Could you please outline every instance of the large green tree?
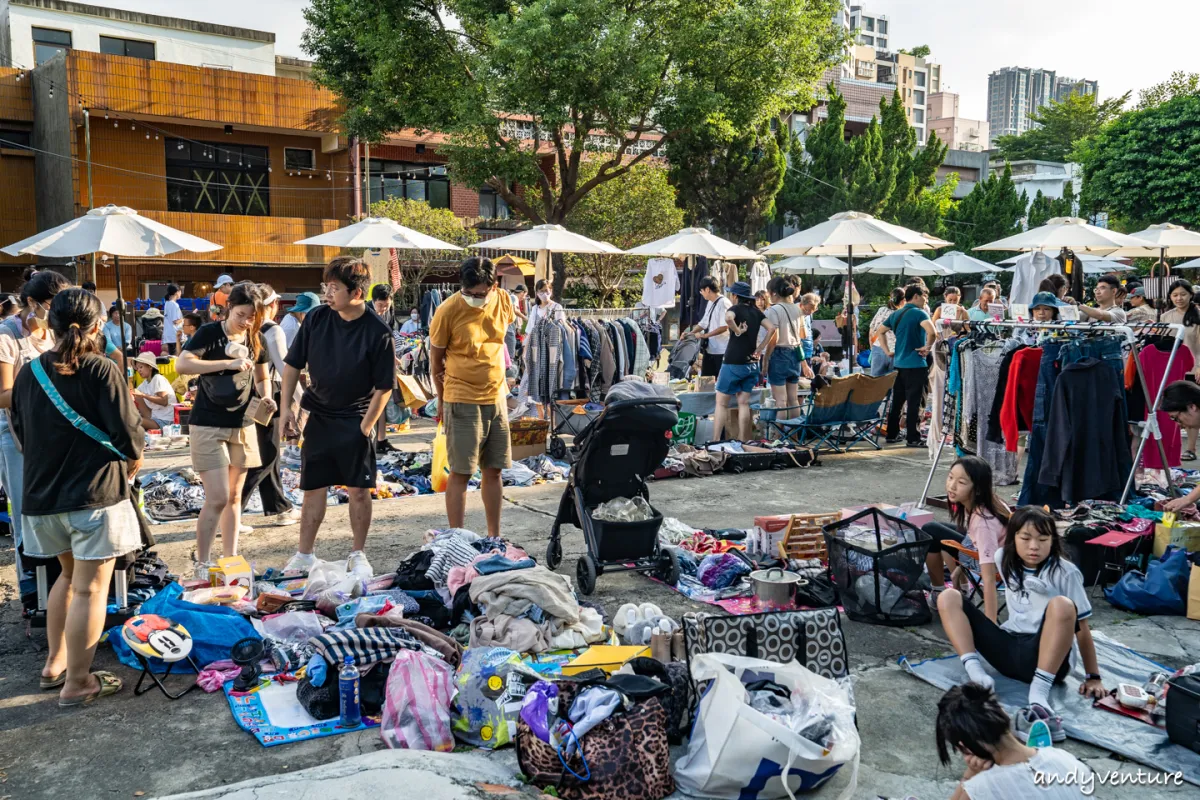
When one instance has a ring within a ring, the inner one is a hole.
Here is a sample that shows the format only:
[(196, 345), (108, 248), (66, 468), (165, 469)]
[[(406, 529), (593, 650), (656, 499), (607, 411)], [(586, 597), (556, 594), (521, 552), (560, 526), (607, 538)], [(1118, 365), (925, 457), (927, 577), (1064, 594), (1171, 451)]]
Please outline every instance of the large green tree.
[(775, 199), (783, 183), (787, 168), (786, 147), (786, 131), (773, 133), (764, 121), (745, 133), (714, 124), (683, 133), (669, 145), (667, 150), (671, 181), (677, 189), (680, 203), (692, 224), (711, 225), (717, 233), (754, 248), (759, 231), (775, 214)]
[[(305, 50), (315, 58), (314, 78), (341, 95), (347, 108), (342, 120), (348, 132), (374, 140), (404, 128), (440, 131), (452, 138), (440, 151), (448, 156), (454, 179), (470, 186), (490, 185), (516, 211), (530, 221), (560, 223), (597, 186), (621, 176), (688, 130), (720, 120), (742, 130), (769, 116), (807, 105), (820, 73), (841, 59), (848, 34), (833, 22), (838, 0), (673, 0), (669, 2), (630, 2), (626, 0), (446, 0), (314, 0), (306, 10)], [(586, 152), (603, 154), (597, 174), (582, 180), (581, 163)]]
[(1002, 172), (992, 172), (986, 181), (978, 182), (968, 195), (950, 208), (946, 216), (946, 228), (956, 250), (967, 252), (983, 260), (995, 263), (1009, 254), (999, 251), (981, 251), (970, 253), (974, 247), (1012, 235), (1020, 231), (1020, 223), (1026, 212), (1027, 199), (1023, 194), (1019, 194), (1012, 179), (1011, 167), (1007, 164)]
[(1072, 94), (1061, 102), (1054, 102), (1029, 115), (1030, 119), (1038, 125), (1019, 135), (997, 137), (995, 143), (1004, 159), (1009, 162), (1028, 159), (1061, 162), (1068, 162), (1077, 142), (1100, 131), (1102, 127), (1119, 115), (1130, 96), (1128, 92), (1119, 97), (1098, 101), (1095, 95)]
[(1168, 80), (1152, 86), (1139, 92), (1139, 101), (1135, 110), (1142, 110), (1159, 105), (1177, 97), (1200, 94), (1200, 73), (1186, 73), (1182, 71), (1174, 71)]
[[(463, 247), (478, 241), (478, 233), (450, 210), (431, 207), (427, 202), (400, 198), (391, 198), (370, 204), (369, 216), (392, 219), (404, 226), (446, 242)], [(419, 299), (418, 290), (420, 284), (428, 274), (445, 261), (457, 259), (453, 251), (398, 250), (402, 295), (396, 302), (403, 308), (416, 305)]]
[[(605, 241), (626, 250), (674, 233), (684, 225), (684, 211), (677, 206), (675, 189), (668, 180), (667, 169), (659, 163), (649, 162), (636, 166), (622, 180), (606, 182), (587, 195), (576, 207), (567, 221), (572, 230), (599, 241)], [(571, 275), (588, 279), (598, 294), (600, 307), (607, 306), (614, 295), (622, 289), (628, 276), (639, 267), (645, 268), (645, 260), (633, 257), (583, 254), (565, 256), (566, 266)], [(581, 167), (581, 173), (585, 179), (600, 168), (599, 159), (585, 159)]]
[(1052, 198), (1045, 195), (1040, 189), (1030, 204), (1027, 214), (1026, 228), (1034, 228), (1046, 224), (1051, 218), (1074, 216), (1074, 195), (1072, 183), (1068, 181), (1064, 187), (1064, 196), (1060, 198)]
[(1170, 222), (1191, 227), (1200, 226), (1200, 195), (1195, 188), (1200, 185), (1200, 94), (1177, 97), (1147, 109), (1126, 113), (1078, 149), (1084, 170), (1083, 206), (1092, 212), (1107, 211), (1129, 230), (1139, 230), (1150, 224)]

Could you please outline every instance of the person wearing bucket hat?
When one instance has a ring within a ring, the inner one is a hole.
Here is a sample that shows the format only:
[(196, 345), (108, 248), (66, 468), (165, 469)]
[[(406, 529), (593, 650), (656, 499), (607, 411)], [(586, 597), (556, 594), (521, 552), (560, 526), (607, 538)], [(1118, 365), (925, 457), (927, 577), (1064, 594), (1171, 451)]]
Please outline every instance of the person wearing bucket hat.
[(1029, 306), (1030, 312), (1034, 321), (1043, 323), (1056, 321), (1059, 317), (1059, 308), (1064, 305), (1052, 292), (1038, 292), (1034, 296)]
[(174, 390), (165, 377), (160, 374), (155, 356), (148, 352), (143, 352), (131, 361), (142, 382), (132, 393), (136, 407), (141, 417), (142, 427), (147, 430), (157, 430), (174, 423), (174, 406), (177, 400)]
[(214, 283), (214, 292), (210, 296), (209, 317), (210, 321), (218, 321), (222, 319), (228, 306), (228, 299), (234, 283), (232, 276), (225, 274), (221, 274)]
[(758, 343), (759, 329), (766, 328), (768, 341), (776, 329), (775, 324), (766, 318), (756, 305), (753, 291), (748, 283), (739, 281), (729, 286), (727, 292), (736, 298), (736, 304), (726, 312), (726, 323), (729, 333), (729, 339), (716, 384), (716, 405), (713, 427), (713, 440), (719, 441), (725, 425), (731, 398), (736, 398), (739, 412), (737, 438), (742, 441), (750, 440), (751, 424), (750, 397), (760, 378)]
[(291, 347), (308, 312), (320, 305), (320, 299), (315, 293), (306, 292), (299, 295), (292, 306), (288, 309), (284, 318), (279, 324), (284, 334), (287, 347)]

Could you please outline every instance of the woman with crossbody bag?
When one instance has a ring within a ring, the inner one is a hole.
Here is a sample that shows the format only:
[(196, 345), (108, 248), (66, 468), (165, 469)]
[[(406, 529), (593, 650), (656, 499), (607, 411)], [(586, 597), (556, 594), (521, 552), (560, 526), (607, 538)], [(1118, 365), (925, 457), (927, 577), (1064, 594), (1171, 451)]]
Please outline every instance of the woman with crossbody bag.
[[(776, 275), (769, 283), (767, 290), (770, 294), (772, 303), (766, 312), (766, 319), (775, 326), (775, 331), (767, 340), (764, 354), (767, 365), (767, 378), (778, 409), (777, 419), (788, 419), (799, 415), (799, 402), (798, 393), (799, 381), (806, 367), (800, 323), (801, 311), (794, 301), (795, 287), (785, 278)], [(807, 377), (813, 377), (810, 368)]]
[(701, 377), (718, 377), (729, 341), (728, 327), (726, 323), (726, 313), (730, 307), (730, 301), (722, 295), (716, 280), (710, 276), (705, 276), (699, 283), (700, 294), (707, 302), (707, 307), (695, 329), (702, 344)]
[(48, 654), (41, 676), (41, 689), (60, 688), (59, 706), (77, 706), (120, 691), (122, 681), (109, 672), (90, 672), (96, 646), (104, 628), (107, 597), (116, 557), (140, 550), (142, 539), (129, 484), (140, 468), (143, 440), (141, 418), (120, 368), (103, 354), (100, 335), (104, 307), (92, 293), (74, 287), (58, 292), (49, 306), (49, 325), (57, 340), (54, 349), (33, 360), (14, 379), (10, 419), (14, 435), (28, 453), (32, 444), (42, 456), (24, 460), (25, 550), (30, 557), (59, 560), (63, 571), (50, 592), (47, 613)]

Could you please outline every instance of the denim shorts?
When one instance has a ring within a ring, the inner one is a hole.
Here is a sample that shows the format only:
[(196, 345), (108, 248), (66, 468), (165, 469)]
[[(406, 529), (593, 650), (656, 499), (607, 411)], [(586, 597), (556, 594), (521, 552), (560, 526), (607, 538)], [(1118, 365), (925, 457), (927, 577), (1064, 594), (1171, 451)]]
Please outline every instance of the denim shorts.
[(25, 551), (30, 557), (47, 559), (69, 552), (78, 560), (105, 560), (133, 552), (141, 548), (141, 530), (132, 502), (128, 499), (108, 507), (78, 510), (42, 515), (25, 515)]
[(716, 384), (716, 392), (728, 395), (735, 395), (741, 393), (751, 393), (756, 387), (761, 373), (756, 363), (743, 365), (727, 364), (722, 365)]
[(774, 349), (768, 364), (768, 383), (772, 386), (781, 386), (787, 384), (797, 384), (801, 376), (800, 360), (794, 347), (783, 347)]

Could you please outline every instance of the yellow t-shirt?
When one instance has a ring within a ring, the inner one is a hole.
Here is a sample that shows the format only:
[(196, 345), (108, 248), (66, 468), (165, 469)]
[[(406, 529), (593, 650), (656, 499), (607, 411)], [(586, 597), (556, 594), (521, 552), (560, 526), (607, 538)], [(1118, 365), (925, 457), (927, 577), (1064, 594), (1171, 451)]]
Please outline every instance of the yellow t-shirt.
[(454, 294), (437, 308), (430, 326), (430, 342), (432, 346), (446, 349), (443, 401), (486, 405), (498, 403), (505, 385), (504, 352), (506, 331), (515, 318), (507, 292), (498, 289), (490, 293), (487, 304), (481, 308), (472, 308), (459, 292)]

